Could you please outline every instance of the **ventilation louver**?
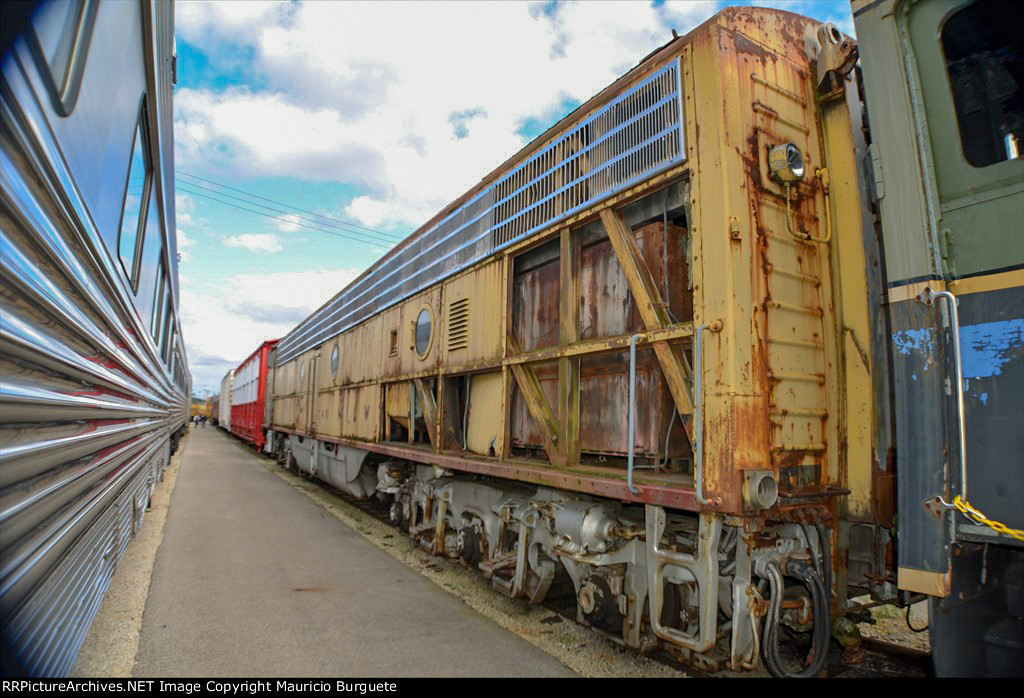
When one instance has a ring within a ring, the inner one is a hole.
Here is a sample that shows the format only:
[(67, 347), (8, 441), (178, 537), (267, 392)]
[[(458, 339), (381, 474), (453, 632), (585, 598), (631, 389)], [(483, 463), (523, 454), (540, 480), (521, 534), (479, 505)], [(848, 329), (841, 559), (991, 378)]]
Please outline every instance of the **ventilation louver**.
[(469, 298), (463, 298), (452, 301), (449, 306), (448, 321), (448, 350), (453, 351), (466, 348), (468, 344), (469, 330)]

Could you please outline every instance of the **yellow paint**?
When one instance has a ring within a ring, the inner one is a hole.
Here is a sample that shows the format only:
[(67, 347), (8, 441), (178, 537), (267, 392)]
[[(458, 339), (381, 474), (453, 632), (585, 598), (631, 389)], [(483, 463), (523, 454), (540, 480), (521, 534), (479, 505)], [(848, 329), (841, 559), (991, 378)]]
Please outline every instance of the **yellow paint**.
[[(828, 482), (839, 481), (839, 445), (845, 438), (838, 418), (843, 376), (840, 371), (830, 245), (799, 241), (787, 232), (785, 189), (769, 177), (767, 155), (771, 147), (792, 142), (803, 153), (807, 175), (794, 189), (792, 207), (797, 228), (816, 238), (826, 237), (824, 194), (814, 172), (823, 165), (812, 79), (814, 73), (801, 41), (786, 41), (786, 37), (801, 36), (814, 25), (790, 16), (739, 12), (734, 25), (744, 36), (725, 26), (693, 39), (686, 71), (686, 105), (700, 139), (689, 138), (690, 163), (693, 169), (695, 326), (721, 319), (724, 327), (705, 342), (705, 478), (715, 496), (723, 496), (723, 507), (738, 510), (743, 468), (759, 467), (820, 466)], [(842, 164), (831, 176), (833, 190), (848, 183)]]
[(915, 300), (917, 296), (924, 292), (925, 289), (929, 287), (936, 291), (945, 290), (945, 282), (940, 280), (934, 280), (930, 281), (913, 283), (891, 288), (888, 291), (889, 302), (892, 303), (910, 300)]
[[(836, 270), (834, 295), (836, 300), (835, 331), (839, 344), (838, 367), (842, 377), (837, 428), (845, 450), (840, 456), (837, 481), (852, 491), (846, 500), (847, 514), (856, 520), (873, 521), (873, 477), (876, 457), (884, 463), (885, 454), (873, 454), (872, 447), (874, 420), (869, 301), (865, 277), (866, 262), (863, 239), (863, 226), (854, 139), (854, 126), (845, 99), (841, 98), (820, 105), (824, 141), (823, 148), (831, 178), (829, 202), (834, 230), (833, 241), (829, 247), (832, 266)], [(864, 351), (869, 363), (865, 364), (860, 349)]]
[[(956, 296), (1015, 288), (1024, 286), (1024, 269), (1007, 271), (975, 276), (954, 280), (948, 284), (948, 289)], [(890, 303), (915, 300), (928, 286), (934, 291), (942, 291), (947, 290), (947, 283), (943, 280), (929, 280), (895, 287), (888, 289), (888, 298)]]
[[(398, 341), (399, 369), (401, 373), (412, 373), (436, 368), (439, 364), (441, 352), (437, 335), (441, 292), (440, 287), (435, 286), (401, 304)], [(432, 337), (427, 351), (422, 357), (417, 353), (415, 347), (415, 326), (418, 315), (424, 307), (430, 308), (432, 319)]]
[(898, 589), (934, 596), (944, 597), (949, 595), (951, 587), (951, 576), (949, 572), (943, 573), (920, 570), (901, 566), (898, 571)]
[[(309, 414), (313, 387), (298, 378), (298, 366), (312, 358), (308, 353), (281, 367), (275, 386), (275, 424), (302, 431), (315, 420), (319, 432), (360, 440), (383, 436), (382, 414), (408, 427), (409, 380), (484, 371), (472, 377), (469, 446), (474, 453), (488, 454), (493, 436), (497, 454), (507, 451), (512, 376), (525, 383), (536, 360), (560, 361), (594, 352), (626, 349), (618, 337), (579, 343), (564, 332), (561, 346), (519, 357), (507, 346), (512, 255), (558, 232), (596, 219), (603, 210), (652, 191), (687, 171), (691, 188), (694, 322), (668, 326), (662, 319), (648, 340), (673, 340), (685, 348), (697, 325), (721, 320), (723, 330), (705, 335), (706, 480), (709, 493), (721, 497), (723, 510), (743, 511), (739, 496), (743, 469), (815, 464), (823, 468), (828, 483), (847, 483), (858, 508), (869, 502), (871, 463), (870, 367), (860, 360), (853, 337), (870, 353), (859, 212), (849, 119), (842, 104), (826, 110), (820, 123), (813, 82), (815, 71), (805, 52), (804, 37), (818, 25), (788, 13), (739, 9), (728, 11), (663, 52), (614, 88), (617, 93), (680, 56), (688, 161), (515, 245), (504, 254), (479, 264), (371, 318), (318, 348), (315, 414)], [(804, 154), (808, 176), (794, 188), (794, 223), (814, 238), (824, 238), (830, 212), (833, 239), (825, 245), (797, 240), (787, 232), (784, 191), (768, 177), (766, 156), (769, 148), (792, 141)], [(469, 301), (466, 347), (449, 348), (449, 313), (453, 303)], [(538, 386), (527, 405), (554, 442), (565, 432), (559, 424), (549, 424), (550, 400)], [(431, 308), (433, 337), (424, 357), (415, 354), (413, 327), (421, 308)], [(827, 203), (816, 171), (828, 167), (832, 195)], [(330, 354), (336, 342), (342, 355), (337, 377), (330, 374)], [(567, 122), (543, 138), (550, 143), (574, 124)], [(392, 331), (398, 331), (394, 354), (390, 351)], [(593, 102), (584, 111), (600, 108), (604, 102)]]
[(496, 372), (472, 376), (471, 382), (469, 420), (467, 435), (468, 450), (481, 455), (489, 455), (492, 441), (494, 442), (494, 453), (502, 453), (504, 426), (501, 410), (494, 408), (502, 403), (502, 373)]
[[(503, 285), (503, 274), (504, 258), (499, 259), (475, 268), (469, 273), (462, 274), (445, 283), (443, 293), (445, 315), (442, 321), (442, 363), (455, 372), (462, 366), (501, 358), (502, 350), (503, 325), (498, 321), (502, 316), (502, 305), (504, 301)], [(462, 349), (450, 350), (448, 345), (449, 333), (448, 311), (454, 301), (468, 299), (468, 345)]]
[(993, 291), (1024, 286), (1024, 269), (970, 277), (953, 281), (950, 285), (950, 290), (956, 295)]

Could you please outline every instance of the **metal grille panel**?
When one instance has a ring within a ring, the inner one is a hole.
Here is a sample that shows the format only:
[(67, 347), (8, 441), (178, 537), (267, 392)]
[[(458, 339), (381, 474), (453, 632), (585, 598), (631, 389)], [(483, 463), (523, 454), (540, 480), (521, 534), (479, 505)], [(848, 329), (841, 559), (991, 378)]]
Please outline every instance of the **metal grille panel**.
[(388, 256), (376, 267), (298, 325), (279, 345), (279, 364), (286, 362), (369, 317), (539, 231), (685, 159), (680, 72), (680, 61), (676, 59), (568, 130), (562, 137), (526, 160), (425, 233)]
[(449, 306), (448, 321), (448, 350), (452, 351), (467, 348), (469, 338), (469, 298), (464, 298), (453, 301)]

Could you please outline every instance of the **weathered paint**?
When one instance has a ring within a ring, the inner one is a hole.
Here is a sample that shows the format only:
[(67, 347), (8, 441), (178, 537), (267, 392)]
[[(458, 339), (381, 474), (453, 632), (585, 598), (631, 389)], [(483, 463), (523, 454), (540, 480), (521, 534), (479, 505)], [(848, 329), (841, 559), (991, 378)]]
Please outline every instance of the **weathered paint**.
[[(813, 82), (814, 69), (803, 41), (817, 24), (789, 13), (733, 8), (664, 48), (542, 138), (536, 147), (556, 142), (577, 119), (594, 112), (613, 95), (671, 61), (680, 60), (688, 165), (659, 175), (510, 248), (502, 254), (365, 321), (342, 336), (342, 363), (360, 361), (365, 368), (344, 367), (336, 381), (323, 382), (334, 338), (320, 347), (316, 380), (326, 412), (347, 409), (347, 393), (387, 383), (379, 392), (377, 439), (393, 438), (392, 425), (408, 427), (412, 381), (431, 384), (437, 412), (417, 404), (417, 425), (431, 440), (432, 458), (460, 469), (525, 479), (528, 468), (570, 473), (561, 487), (589, 492), (596, 468), (603, 479), (625, 479), (628, 337), (641, 332), (637, 379), (641, 404), (635, 450), (646, 463), (663, 462), (665, 436), (671, 423), (668, 452), (674, 471), (639, 474), (641, 486), (659, 479), (691, 493), (692, 386), (690, 347), (694, 323), (722, 320), (724, 330), (709, 337), (705, 350), (707, 486), (722, 511), (746, 514), (740, 493), (744, 471), (769, 468), (830, 508), (834, 500), (830, 486), (846, 486), (839, 445), (844, 441), (842, 356), (871, 344), (858, 325), (844, 342), (831, 249), (787, 237), (783, 194), (765, 174), (767, 147), (784, 140), (798, 143), (812, 168), (830, 165), (836, 215), (846, 212), (856, 180), (851, 158), (827, 164)], [(308, 434), (314, 420), (319, 438), (370, 439), (372, 420), (349, 434), (303, 412), (305, 386), (296, 383), (290, 361), (283, 365), (276, 392), (283, 410), (274, 417), (279, 426)], [(793, 205), (800, 228), (824, 237), (825, 192), (813, 175), (799, 186)], [(472, 378), (471, 447), (463, 451), (457, 378), (482, 372), (491, 378)], [(434, 311), (434, 337), (425, 357), (411, 351), (411, 324), (423, 306)], [(495, 451), (502, 464), (474, 465), (501, 424)], [(461, 324), (468, 306), (468, 331), (448, 337), (448, 313), (457, 308)], [(660, 211), (645, 203), (669, 190), (686, 195)], [(855, 278), (864, 258), (850, 254), (842, 273)], [(532, 464), (506, 460), (523, 448), (531, 449)], [(852, 128), (837, 115), (832, 131)], [(697, 509), (690, 493), (677, 500)], [(850, 312), (864, 299), (851, 293)], [(482, 406), (484, 397), (493, 404), (493, 416)]]
[(1002, 375), (1005, 367), (1010, 362), (1024, 357), (1024, 318), (1012, 319), (961, 326), (960, 335), (962, 357), (963, 373), (964, 379), (990, 377)]

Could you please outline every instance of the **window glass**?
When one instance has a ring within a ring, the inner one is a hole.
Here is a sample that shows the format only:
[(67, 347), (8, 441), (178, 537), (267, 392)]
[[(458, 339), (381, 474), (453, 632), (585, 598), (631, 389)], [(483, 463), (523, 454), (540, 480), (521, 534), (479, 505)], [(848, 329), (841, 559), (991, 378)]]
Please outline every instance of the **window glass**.
[(944, 25), (941, 37), (952, 89), (963, 151), (968, 162), (977, 168), (1020, 157), (1024, 144), (1024, 43), (1020, 39), (1021, 28), (1024, 24), (1024, 4), (1010, 3), (976, 2), (951, 16)]
[(34, 40), (30, 45), (40, 66), (47, 68), (43, 73), (56, 112), (62, 116), (69, 116), (74, 108), (81, 83), (97, 10), (98, 2), (82, 0), (65, 0), (65, 2), (42, 3), (33, 16)]
[(331, 357), (331, 365), (332, 377), (336, 378), (339, 362), (339, 349), (337, 345), (335, 345), (332, 352)]
[(162, 316), (160, 311), (163, 309), (165, 286), (165, 274), (162, 260), (157, 267), (156, 285), (154, 293), (154, 299), (151, 322), (151, 334), (155, 341), (159, 342), (159, 333), (162, 323)]
[(166, 326), (160, 345), (160, 354), (164, 361), (167, 362), (172, 346), (175, 325), (173, 315), (170, 296), (168, 295), (165, 302)]
[(135, 132), (134, 142), (123, 207), (118, 246), (118, 251), (122, 266), (130, 281), (133, 291), (137, 290), (138, 277), (137, 260), (140, 250), (139, 240), (140, 216), (144, 199), (149, 181), (149, 163), (146, 155), (144, 133), (140, 119)]
[(428, 308), (423, 308), (419, 314), (416, 322), (415, 333), (415, 346), (417, 354), (421, 357), (425, 356), (430, 347), (432, 320), (431, 314)]
[(299, 374), (300, 384), (303, 380), (304, 382), (305, 370), (305, 362), (301, 362), (300, 365), (300, 370)]

